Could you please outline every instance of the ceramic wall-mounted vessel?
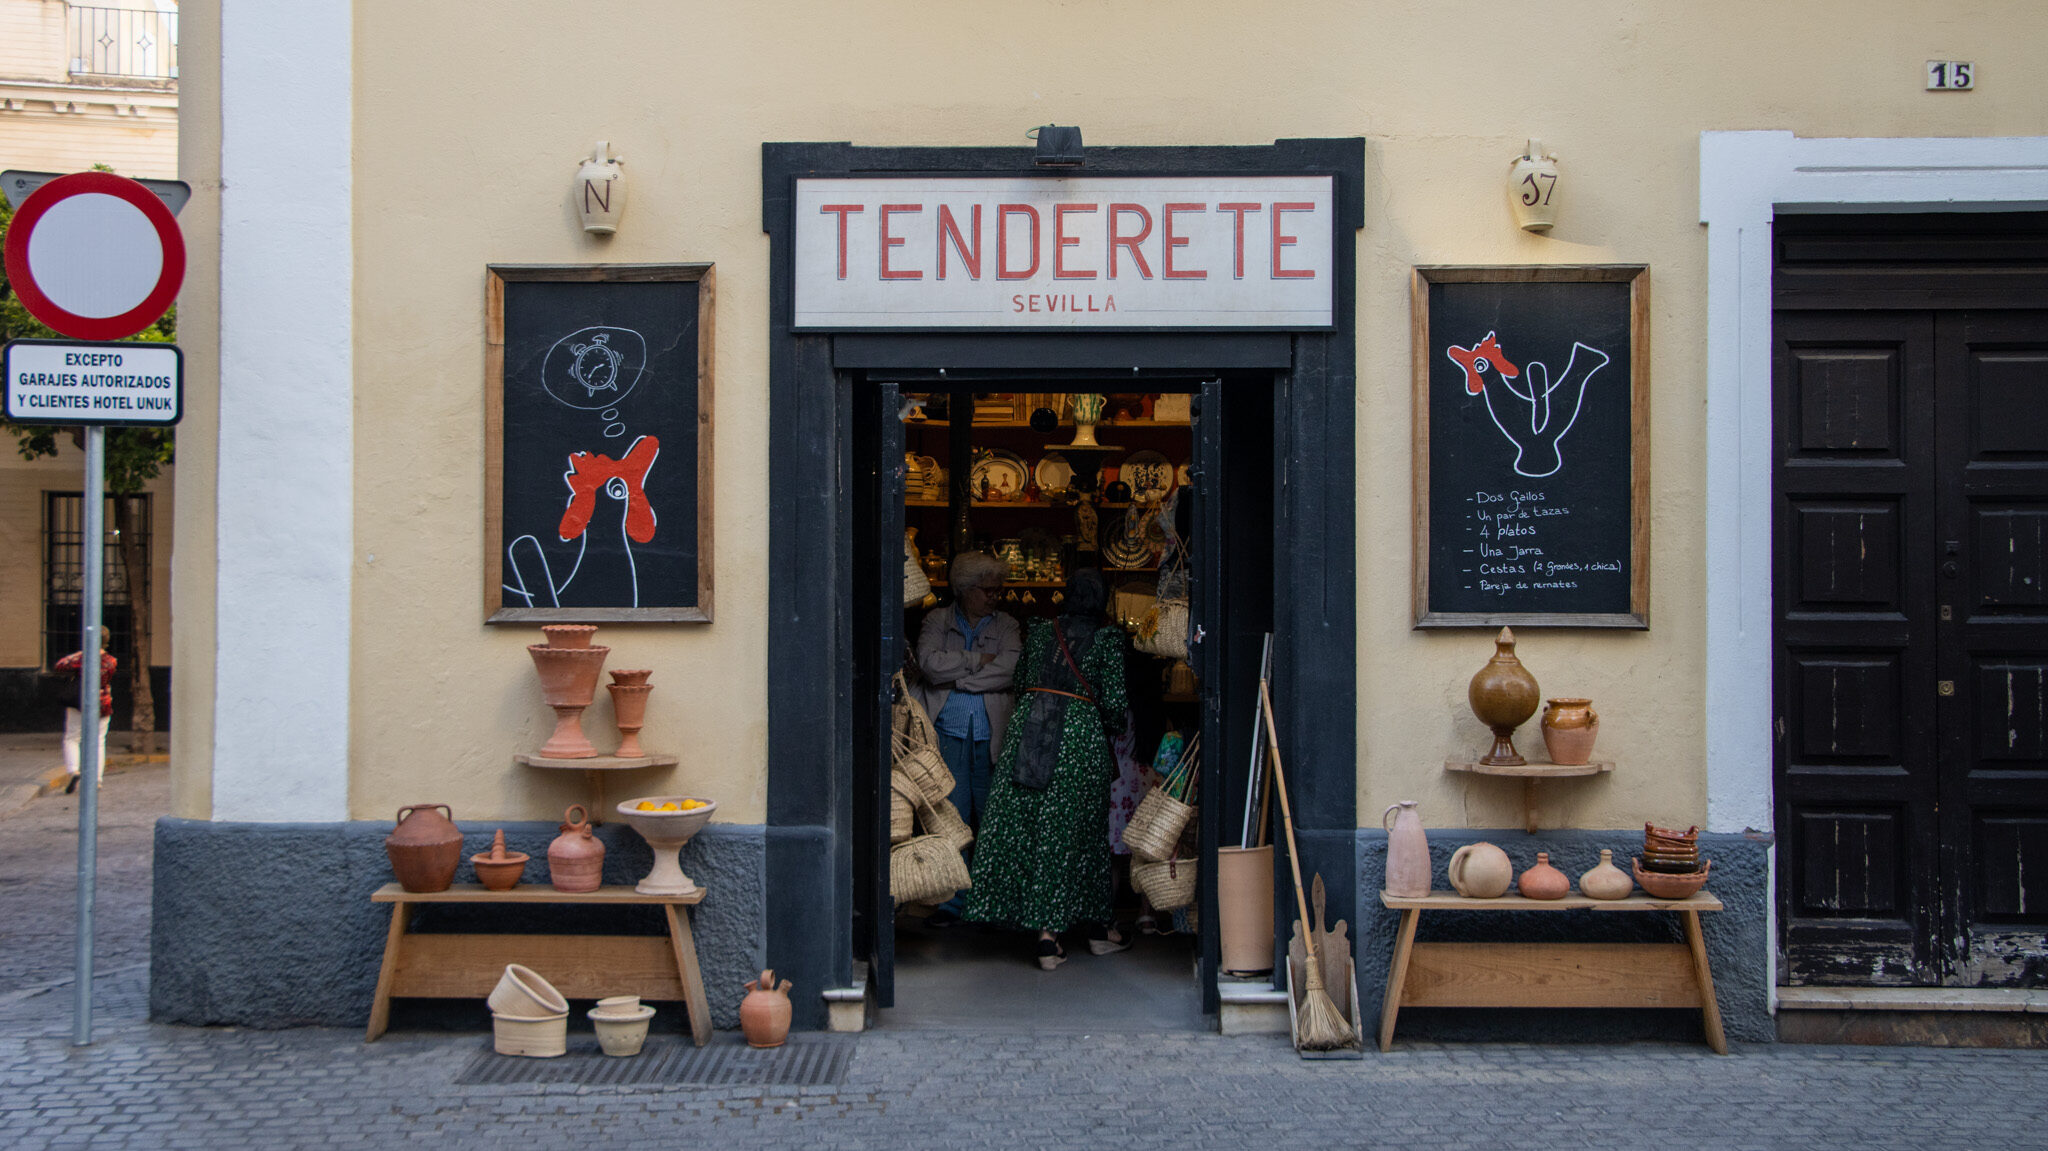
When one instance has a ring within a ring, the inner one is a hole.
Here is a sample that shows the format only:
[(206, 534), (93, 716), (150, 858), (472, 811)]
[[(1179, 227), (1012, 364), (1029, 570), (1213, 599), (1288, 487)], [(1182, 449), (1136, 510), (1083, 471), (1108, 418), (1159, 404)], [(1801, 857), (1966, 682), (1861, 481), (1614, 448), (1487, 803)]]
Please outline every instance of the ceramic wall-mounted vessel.
[(1578, 885), (1580, 892), (1590, 898), (1605, 900), (1615, 900), (1627, 897), (1634, 889), (1634, 882), (1628, 873), (1621, 870), (1612, 862), (1612, 850), (1602, 849), (1600, 853), (1600, 863), (1581, 876)]
[(1551, 762), (1560, 765), (1583, 765), (1590, 761), (1600, 721), (1588, 698), (1556, 698), (1547, 701), (1540, 727)]
[(1523, 873), (1518, 882), (1518, 889), (1525, 898), (1536, 900), (1550, 900), (1561, 899), (1570, 893), (1571, 885), (1570, 878), (1549, 863), (1548, 853), (1538, 853), (1536, 864)]
[(445, 804), (411, 805), (398, 810), (395, 830), (386, 840), (387, 853), (395, 876), (405, 891), (415, 893), (445, 892), (451, 885), (462, 858), (462, 834), (453, 822), (451, 809)]
[(1518, 766), (1527, 762), (1514, 748), (1512, 737), (1514, 730), (1534, 714), (1541, 697), (1537, 681), (1520, 662), (1515, 651), (1516, 640), (1511, 629), (1504, 627), (1497, 635), (1495, 654), (1472, 678), (1468, 686), (1468, 699), (1475, 716), (1490, 728), (1495, 738), (1491, 750), (1478, 761), (1488, 766)]
[[(1430, 893), (1432, 886), (1432, 868), (1427, 839), (1415, 801), (1400, 801), (1383, 811), (1383, 829), (1388, 831), (1388, 851), (1384, 887), (1389, 895), (1402, 898), (1422, 898)], [(1388, 817), (1392, 817), (1392, 825), (1388, 826)]]
[(581, 893), (595, 891), (601, 886), (605, 846), (594, 835), (584, 805), (574, 804), (567, 809), (559, 834), (548, 849), (550, 883), (556, 890), (568, 893)]
[(1453, 854), (1447, 868), (1447, 877), (1452, 886), (1460, 895), (1472, 898), (1496, 898), (1506, 894), (1513, 882), (1514, 872), (1512, 862), (1503, 850), (1487, 841), (1462, 846)]

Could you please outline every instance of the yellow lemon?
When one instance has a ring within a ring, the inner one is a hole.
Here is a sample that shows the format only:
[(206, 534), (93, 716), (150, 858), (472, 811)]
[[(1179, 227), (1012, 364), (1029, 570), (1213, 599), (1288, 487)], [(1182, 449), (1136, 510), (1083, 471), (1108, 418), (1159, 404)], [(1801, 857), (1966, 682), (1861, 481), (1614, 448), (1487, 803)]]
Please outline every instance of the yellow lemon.
[(643, 800), (637, 806), (637, 810), (646, 811), (657, 810), (657, 806), (653, 801), (647, 800)]
[(660, 810), (665, 812), (672, 811), (678, 811), (683, 809), (677, 803), (673, 802), (667, 802), (660, 805)]

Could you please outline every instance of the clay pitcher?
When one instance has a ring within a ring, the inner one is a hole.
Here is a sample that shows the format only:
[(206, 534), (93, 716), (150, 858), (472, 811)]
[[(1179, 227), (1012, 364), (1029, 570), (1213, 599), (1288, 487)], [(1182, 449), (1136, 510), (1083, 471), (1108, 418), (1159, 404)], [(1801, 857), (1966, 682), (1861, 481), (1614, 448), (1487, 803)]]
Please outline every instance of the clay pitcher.
[(1561, 871), (1550, 864), (1548, 853), (1538, 853), (1536, 864), (1522, 873), (1518, 883), (1520, 893), (1526, 898), (1534, 900), (1550, 900), (1561, 899), (1571, 892), (1571, 880)]
[(581, 893), (595, 891), (601, 886), (605, 846), (594, 835), (583, 804), (573, 804), (565, 812), (565, 822), (559, 826), (561, 834), (551, 843), (547, 853), (551, 885), (557, 890), (567, 893)]
[(1453, 854), (1447, 868), (1447, 877), (1452, 886), (1460, 895), (1472, 898), (1496, 898), (1508, 892), (1514, 877), (1513, 865), (1505, 852), (1488, 841), (1462, 846)]
[[(1384, 888), (1389, 895), (1401, 898), (1423, 898), (1431, 892), (1432, 868), (1427, 840), (1415, 801), (1400, 801), (1388, 807), (1383, 814), (1382, 822), (1389, 835)], [(1387, 818), (1393, 816), (1392, 826), (1388, 827)]]
[(452, 812), (445, 804), (412, 805), (398, 810), (396, 828), (385, 842), (393, 873), (406, 892), (429, 893), (446, 891), (451, 885), (462, 856), (462, 834), (452, 821)]
[(1545, 744), (1552, 762), (1561, 765), (1581, 765), (1589, 762), (1599, 727), (1599, 718), (1587, 698), (1556, 698), (1548, 701), (1540, 725)]
[(1491, 766), (1519, 766), (1527, 762), (1515, 749), (1512, 740), (1514, 729), (1534, 714), (1541, 697), (1537, 682), (1515, 655), (1516, 640), (1511, 629), (1504, 627), (1497, 636), (1495, 655), (1472, 678), (1468, 687), (1468, 699), (1474, 714), (1493, 731), (1495, 739), (1492, 749), (1478, 762)]
[(788, 996), (794, 984), (785, 978), (777, 987), (773, 970), (762, 970), (760, 977), (744, 984), (748, 991), (740, 1007), (740, 1018), (743, 1031), (750, 1047), (771, 1048), (781, 1046), (785, 1041), (791, 1024), (792, 1008)]

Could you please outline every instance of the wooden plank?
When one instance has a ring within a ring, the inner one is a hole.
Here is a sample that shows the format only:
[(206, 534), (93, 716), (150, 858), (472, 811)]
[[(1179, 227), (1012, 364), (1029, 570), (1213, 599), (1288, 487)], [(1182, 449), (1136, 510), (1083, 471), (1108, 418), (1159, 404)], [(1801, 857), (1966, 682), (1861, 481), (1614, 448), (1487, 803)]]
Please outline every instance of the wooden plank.
[(395, 975), (413, 908), (409, 905), (400, 904), (392, 906), (386, 943), (365, 1036), (366, 1043), (376, 1040), (388, 1028), (389, 1004), (392, 993)]
[(1521, 777), (1534, 779), (1579, 777), (1610, 772), (1614, 769), (1614, 761), (1591, 761), (1582, 765), (1564, 765), (1534, 762), (1517, 765), (1491, 765), (1476, 761), (1447, 759), (1444, 764), (1446, 770), (1484, 775)]
[(654, 755), (625, 758), (603, 755), (586, 758), (545, 757), (537, 754), (519, 753), (512, 757), (514, 764), (549, 769), (570, 769), (590, 771), (614, 771), (633, 770), (654, 766), (677, 766), (680, 761), (677, 755)]
[(509, 962), (531, 967), (567, 998), (592, 999), (627, 993), (661, 1001), (685, 1001), (688, 995), (668, 939), (661, 936), (450, 934), (408, 934), (394, 973), (392, 995), (399, 997), (483, 998), (489, 995)]
[(651, 895), (639, 893), (633, 886), (619, 885), (604, 886), (593, 892), (565, 893), (544, 885), (524, 884), (506, 892), (493, 892), (473, 883), (455, 884), (445, 891), (430, 893), (410, 893), (394, 882), (385, 884), (371, 896), (373, 903), (464, 903), (640, 905), (678, 904), (694, 905), (702, 901), (706, 892), (702, 886), (685, 895)]
[(1428, 602), (1429, 564), (1430, 431), (1429, 384), (1432, 365), (1427, 353), (1429, 345), (1429, 280), (1419, 267), (1411, 272), (1411, 403), (1412, 425), (1411, 456), (1412, 585), (1411, 614), (1418, 625), (1426, 621), (1430, 614)]
[(698, 419), (697, 441), (698, 473), (697, 485), (698, 509), (697, 597), (694, 606), (685, 609), (676, 622), (711, 622), (713, 616), (715, 512), (713, 493), (715, 438), (713, 416), (715, 361), (715, 265), (705, 264), (699, 282), (698, 321)]
[(1699, 987), (1689, 949), (1683, 944), (1583, 944), (1421, 943), (1412, 946), (1400, 1003), (1408, 1006), (1511, 1007), (1701, 1007)]
[(1618, 912), (1675, 910), (1699, 912), (1723, 910), (1723, 903), (1708, 891), (1703, 890), (1681, 900), (1662, 899), (1640, 894), (1617, 900), (1599, 900), (1574, 893), (1557, 900), (1537, 901), (1514, 894), (1490, 899), (1464, 897), (1453, 891), (1433, 891), (1429, 896), (1414, 898), (1394, 897), (1382, 891), (1381, 900), (1384, 906), (1394, 910), (1417, 909), (1473, 911), (1549, 911), (1581, 909)]
[(1692, 963), (1697, 982), (1697, 993), (1701, 1002), (1704, 1029), (1707, 1042), (1717, 1054), (1727, 1055), (1727, 1047), (1711, 975), (1710, 964), (1697, 914), (1691, 911), (1681, 913)]
[(1400, 931), (1393, 957), (1384, 998), (1379, 1040), (1380, 1051), (1384, 1052), (1390, 1049), (1399, 1008), (1404, 999), (1403, 990), (1407, 982), (1410, 958), (1420, 914), (1419, 909), (1403, 909)]
[(694, 1044), (701, 1047), (710, 1040), (711, 1021), (688, 913), (672, 904), (664, 908), (675, 967), (680, 972)]

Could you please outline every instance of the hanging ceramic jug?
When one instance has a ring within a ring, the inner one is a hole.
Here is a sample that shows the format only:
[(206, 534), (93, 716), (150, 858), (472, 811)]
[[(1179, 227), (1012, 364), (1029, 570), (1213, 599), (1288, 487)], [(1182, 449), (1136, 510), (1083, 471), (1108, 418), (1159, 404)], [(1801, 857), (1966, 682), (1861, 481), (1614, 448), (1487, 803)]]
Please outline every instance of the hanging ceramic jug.
[(574, 803), (565, 812), (565, 822), (560, 825), (560, 834), (551, 844), (547, 853), (551, 885), (557, 890), (567, 893), (581, 893), (595, 891), (601, 886), (605, 845), (594, 836), (584, 805)]
[[(1427, 840), (1415, 801), (1400, 801), (1388, 807), (1383, 814), (1382, 823), (1389, 836), (1384, 888), (1389, 895), (1400, 898), (1423, 898), (1431, 892), (1432, 868)], [(1388, 826), (1388, 816), (1393, 816), (1392, 826)]]
[(750, 1046), (757, 1048), (779, 1047), (786, 1039), (791, 1024), (792, 1008), (788, 995), (793, 986), (792, 981), (785, 979), (777, 987), (772, 969), (762, 971), (758, 980), (748, 981), (745, 985), (748, 991), (740, 1006), (740, 1018), (743, 1031)]
[(1534, 714), (1540, 698), (1540, 690), (1536, 680), (1520, 662), (1515, 651), (1516, 639), (1511, 629), (1503, 627), (1496, 640), (1496, 653), (1472, 678), (1468, 687), (1468, 699), (1475, 716), (1491, 729), (1495, 738), (1492, 749), (1477, 762), (1490, 766), (1520, 766), (1527, 762), (1514, 748), (1512, 737), (1515, 728)]
[(1586, 698), (1557, 698), (1548, 700), (1540, 724), (1541, 731), (1552, 763), (1560, 765), (1582, 765), (1589, 762), (1599, 727), (1599, 717)]
[(386, 839), (387, 853), (395, 876), (405, 891), (415, 893), (441, 892), (449, 889), (461, 860), (463, 836), (452, 820), (452, 812), (446, 804), (413, 805), (398, 810), (396, 830)]
[(1496, 898), (1505, 894), (1512, 884), (1514, 875), (1512, 862), (1503, 850), (1487, 841), (1462, 846), (1452, 855), (1447, 868), (1447, 877), (1453, 888), (1462, 896), (1470, 898)]
[(1634, 881), (1628, 873), (1621, 870), (1613, 863), (1611, 849), (1601, 849), (1599, 864), (1582, 875), (1578, 884), (1580, 892), (1590, 898), (1605, 900), (1621, 899), (1631, 894), (1634, 888)]

